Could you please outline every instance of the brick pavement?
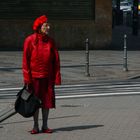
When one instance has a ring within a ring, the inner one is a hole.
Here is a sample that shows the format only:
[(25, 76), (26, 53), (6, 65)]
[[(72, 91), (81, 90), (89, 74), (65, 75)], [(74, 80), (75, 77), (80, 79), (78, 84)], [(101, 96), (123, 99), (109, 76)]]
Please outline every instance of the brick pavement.
[[(27, 139), (34, 140), (39, 140), (37, 139), (46, 140), (46, 139), (53, 140), (87, 140), (85, 139), (92, 140), (140, 140), (140, 134), (139, 132), (140, 128), (140, 103), (139, 105), (140, 96), (120, 96), (116, 97), (112, 97), (92, 98), (81, 99), (59, 100), (57, 102), (57, 110), (51, 110), (49, 118), (49, 126), (54, 129), (54, 133), (49, 135), (45, 134), (34, 135), (30, 135), (27, 131), (31, 129), (32, 125), (32, 118), (25, 119), (18, 115), (18, 114), (1, 123), (2, 128), (0, 130), (1, 140), (10, 140), (8, 139), (23, 140)], [(40, 117), (40, 127), (41, 125), (41, 115)]]
[[(32, 118), (25, 119), (18, 115), (18, 114), (8, 119), (1, 123), (0, 132), (0, 140), (7, 140), (11, 139), (20, 140), (27, 139), (36, 140), (40, 139), (44, 140), (48, 139), (53, 140), (78, 140), (76, 139), (86, 140), (88, 137), (88, 140), (119, 140), (136, 140), (140, 139), (140, 133), (139, 135), (140, 125), (140, 111), (139, 113), (140, 106), (139, 102), (140, 96), (126, 96), (122, 97), (110, 97), (78, 99), (62, 100), (57, 100), (57, 109), (51, 111), (50, 115), (49, 120), (50, 127), (56, 131), (51, 135), (47, 135), (41, 134), (33, 136), (26, 132), (32, 128)], [(61, 66), (74, 65), (73, 67), (61, 67), (62, 79), (63, 79), (62, 84), (87, 83), (105, 80), (113, 80), (128, 79), (134, 77), (139, 77), (140, 73), (140, 62), (139, 64), (140, 52), (138, 51), (128, 51), (128, 72), (124, 72), (122, 67), (123, 59), (123, 51), (90, 51), (90, 64), (93, 64), (90, 67), (90, 77), (85, 76), (85, 67), (75, 67), (75, 65), (83, 65), (85, 62), (85, 51), (60, 51)], [(6, 70), (1, 70), (0, 78), (1, 78), (0, 84), (0, 88), (9, 87), (17, 87), (22, 86), (22, 74), (21, 69), (8, 69)], [(0, 67), (21, 67), (22, 53), (20, 52), (0, 52)], [(0, 110), (6, 107), (14, 101), (11, 100), (0, 100)]]
[[(128, 51), (128, 72), (124, 72), (123, 69), (123, 51), (104, 51), (102, 50), (98, 51), (92, 50), (94, 51), (90, 51), (90, 65), (91, 65), (89, 69), (90, 71), (90, 77), (86, 77), (85, 74), (85, 51), (60, 51), (61, 68), (62, 78), (62, 84), (81, 83), (90, 82), (94, 82), (104, 80), (115, 80), (126, 79), (138, 76), (140, 75), (140, 65), (139, 61), (140, 55), (140, 51)], [(22, 73), (21, 69), (8, 69), (4, 70), (0, 69), (0, 79), (1, 79), (0, 83), (0, 87), (16, 87), (21, 86), (23, 85), (22, 81)], [(22, 52), (0, 52), (0, 68), (3, 67), (21, 68), (22, 56)], [(71, 67), (66, 67), (69, 66)]]

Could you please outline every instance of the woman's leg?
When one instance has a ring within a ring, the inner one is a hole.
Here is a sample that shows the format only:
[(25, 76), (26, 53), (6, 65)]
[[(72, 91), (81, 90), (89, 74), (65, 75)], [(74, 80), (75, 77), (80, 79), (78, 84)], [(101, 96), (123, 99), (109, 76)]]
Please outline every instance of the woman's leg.
[(48, 129), (48, 121), (49, 109), (46, 109), (42, 108), (42, 118), (43, 120), (42, 129)]
[(38, 120), (39, 112), (39, 108), (35, 113), (33, 117), (34, 123), (33, 130), (37, 130), (38, 132), (39, 128)]

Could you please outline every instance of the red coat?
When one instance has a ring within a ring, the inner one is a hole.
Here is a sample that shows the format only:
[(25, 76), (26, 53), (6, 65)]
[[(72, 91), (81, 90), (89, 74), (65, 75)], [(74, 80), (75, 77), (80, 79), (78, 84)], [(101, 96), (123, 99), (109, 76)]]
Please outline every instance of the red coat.
[[(24, 83), (28, 83), (26, 84), (32, 83), (33, 87), (34, 85), (35, 94), (42, 100), (44, 108), (51, 108), (55, 107), (55, 101), (54, 84), (59, 85), (61, 84), (60, 65), (59, 55), (54, 42), (51, 38), (47, 36), (43, 36), (39, 34), (35, 33), (26, 38), (24, 43), (23, 60), (23, 71)], [(48, 79), (47, 81), (45, 80), (40, 80), (43, 79)], [(41, 82), (44, 81), (43, 83)]]
[(32, 78), (49, 78), (50, 82), (57, 85), (61, 84), (60, 65), (59, 57), (57, 49), (56, 49), (54, 41), (49, 37), (47, 36), (43, 37), (43, 36), (36, 33), (34, 33), (26, 38), (24, 43), (23, 60), (23, 70), (24, 82), (26, 83), (30, 83), (32, 82)]

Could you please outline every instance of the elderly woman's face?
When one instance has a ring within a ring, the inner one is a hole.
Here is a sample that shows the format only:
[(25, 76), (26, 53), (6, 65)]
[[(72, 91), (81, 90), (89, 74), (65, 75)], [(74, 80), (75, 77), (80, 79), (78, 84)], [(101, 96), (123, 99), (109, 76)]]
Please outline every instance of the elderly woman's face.
[(48, 34), (50, 29), (50, 25), (46, 22), (44, 23), (43, 23), (40, 30), (42, 34)]

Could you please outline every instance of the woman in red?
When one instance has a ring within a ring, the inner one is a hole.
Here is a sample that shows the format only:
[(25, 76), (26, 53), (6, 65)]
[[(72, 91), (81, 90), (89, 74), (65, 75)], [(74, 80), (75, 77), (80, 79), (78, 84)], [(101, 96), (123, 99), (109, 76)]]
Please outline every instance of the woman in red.
[[(55, 108), (55, 98), (54, 85), (60, 85), (61, 83), (60, 66), (59, 55), (54, 43), (53, 39), (48, 36), (48, 35), (50, 28), (47, 17), (45, 15), (38, 17), (34, 22), (33, 26), (33, 30), (36, 32), (26, 38), (24, 43), (23, 60), (23, 76), (25, 85), (27, 85), (28, 89), (34, 91), (33, 93), (39, 98), (41, 99), (42, 103), (42, 119), (43, 117), (42, 132), (45, 133), (52, 133), (52, 130), (48, 128), (48, 123), (47, 125), (49, 110), (51, 108)], [(39, 110), (37, 110), (33, 117), (34, 121), (34, 125), (31, 134), (35, 134), (39, 133), (39, 129), (38, 120)]]

